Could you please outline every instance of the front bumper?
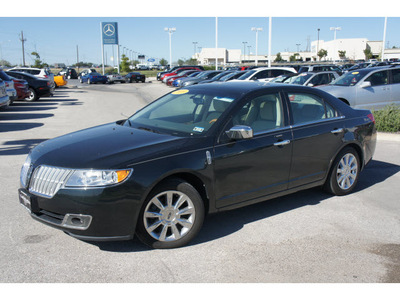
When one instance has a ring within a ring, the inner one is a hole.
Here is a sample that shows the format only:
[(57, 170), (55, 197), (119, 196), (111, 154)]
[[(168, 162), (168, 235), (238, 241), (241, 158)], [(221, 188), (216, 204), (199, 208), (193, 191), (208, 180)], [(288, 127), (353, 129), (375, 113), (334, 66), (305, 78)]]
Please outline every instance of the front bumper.
[(132, 239), (134, 234), (140, 207), (140, 202), (128, 197), (128, 191), (124, 185), (114, 186), (116, 187), (84, 189), (60, 189), (56, 195), (51, 199), (32, 194), (26, 188), (19, 188), (19, 200), (22, 205), (27, 208), (32, 218), (45, 224), (53, 227), (62, 230), (72, 236), (84, 240), (97, 241), (120, 240), (125, 240)]

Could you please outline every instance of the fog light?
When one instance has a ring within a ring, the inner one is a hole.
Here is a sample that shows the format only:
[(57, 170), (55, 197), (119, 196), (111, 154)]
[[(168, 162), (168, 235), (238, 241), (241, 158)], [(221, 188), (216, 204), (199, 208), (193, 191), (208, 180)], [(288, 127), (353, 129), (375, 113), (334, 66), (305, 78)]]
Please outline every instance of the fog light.
[(67, 228), (79, 230), (86, 230), (90, 225), (92, 220), (92, 216), (88, 215), (74, 214), (66, 214), (62, 222), (61, 226)]

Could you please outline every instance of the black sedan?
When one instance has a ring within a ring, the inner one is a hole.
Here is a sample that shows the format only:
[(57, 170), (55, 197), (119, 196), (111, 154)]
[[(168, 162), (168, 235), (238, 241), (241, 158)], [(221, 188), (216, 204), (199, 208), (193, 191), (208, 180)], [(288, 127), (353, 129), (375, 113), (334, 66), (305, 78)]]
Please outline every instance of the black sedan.
[(98, 241), (132, 239), (135, 233), (145, 243), (155, 248), (170, 248), (183, 246), (190, 242), (200, 230), (206, 214), (235, 208), (274, 198), (308, 188), (321, 186), (334, 195), (346, 195), (354, 190), (362, 170), (372, 158), (376, 144), (376, 132), (373, 114), (367, 110), (355, 110), (327, 93), (309, 87), (251, 82), (228, 82), (192, 86), (186, 89), (178, 89), (158, 99), (126, 119), (69, 134), (43, 142), (30, 152), (21, 170), (19, 200), (29, 211), (33, 218), (60, 229), (77, 238)]
[(129, 83), (136, 82), (136, 83), (140, 81), (144, 83), (146, 78), (146, 76), (145, 75), (138, 72), (131, 72), (126, 75), (125, 76), (125, 82)]
[(52, 96), (54, 92), (54, 88), (51, 85), (50, 81), (43, 79), (38, 78), (30, 74), (26, 73), (11, 71), (7, 71), (6, 73), (10, 76), (14, 77), (15, 78), (24, 80), (28, 82), (29, 90), (29, 96), (23, 100), (28, 101), (35, 101), (42, 97)]

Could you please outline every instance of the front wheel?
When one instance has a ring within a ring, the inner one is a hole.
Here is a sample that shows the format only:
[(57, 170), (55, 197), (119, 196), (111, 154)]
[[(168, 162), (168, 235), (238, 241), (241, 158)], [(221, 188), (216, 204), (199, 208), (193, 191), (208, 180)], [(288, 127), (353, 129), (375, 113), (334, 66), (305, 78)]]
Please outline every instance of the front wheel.
[(205, 212), (203, 200), (197, 190), (191, 184), (179, 179), (173, 179), (160, 184), (149, 196), (145, 202), (140, 212), (137, 227), (137, 235), (141, 241), (153, 248), (163, 249), (181, 247), (189, 243), (198, 233), (202, 226)]
[(358, 181), (360, 170), (360, 161), (358, 153), (354, 149), (350, 147), (346, 147), (339, 153), (335, 160), (332, 168), (325, 184), (325, 188), (329, 193), (340, 196), (349, 194), (353, 191)]

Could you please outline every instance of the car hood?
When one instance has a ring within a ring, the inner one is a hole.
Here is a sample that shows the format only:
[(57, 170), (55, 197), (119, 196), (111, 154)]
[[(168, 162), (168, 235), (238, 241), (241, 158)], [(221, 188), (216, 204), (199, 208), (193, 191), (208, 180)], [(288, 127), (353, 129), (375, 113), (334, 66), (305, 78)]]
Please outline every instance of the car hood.
[(61, 136), (41, 143), (32, 150), (30, 154), (33, 165), (37, 166), (42, 164), (60, 167), (81, 169), (88, 168), (98, 169), (123, 168), (135, 163), (179, 152), (188, 138), (160, 134), (119, 125), (116, 122), (107, 124), (83, 130)]

